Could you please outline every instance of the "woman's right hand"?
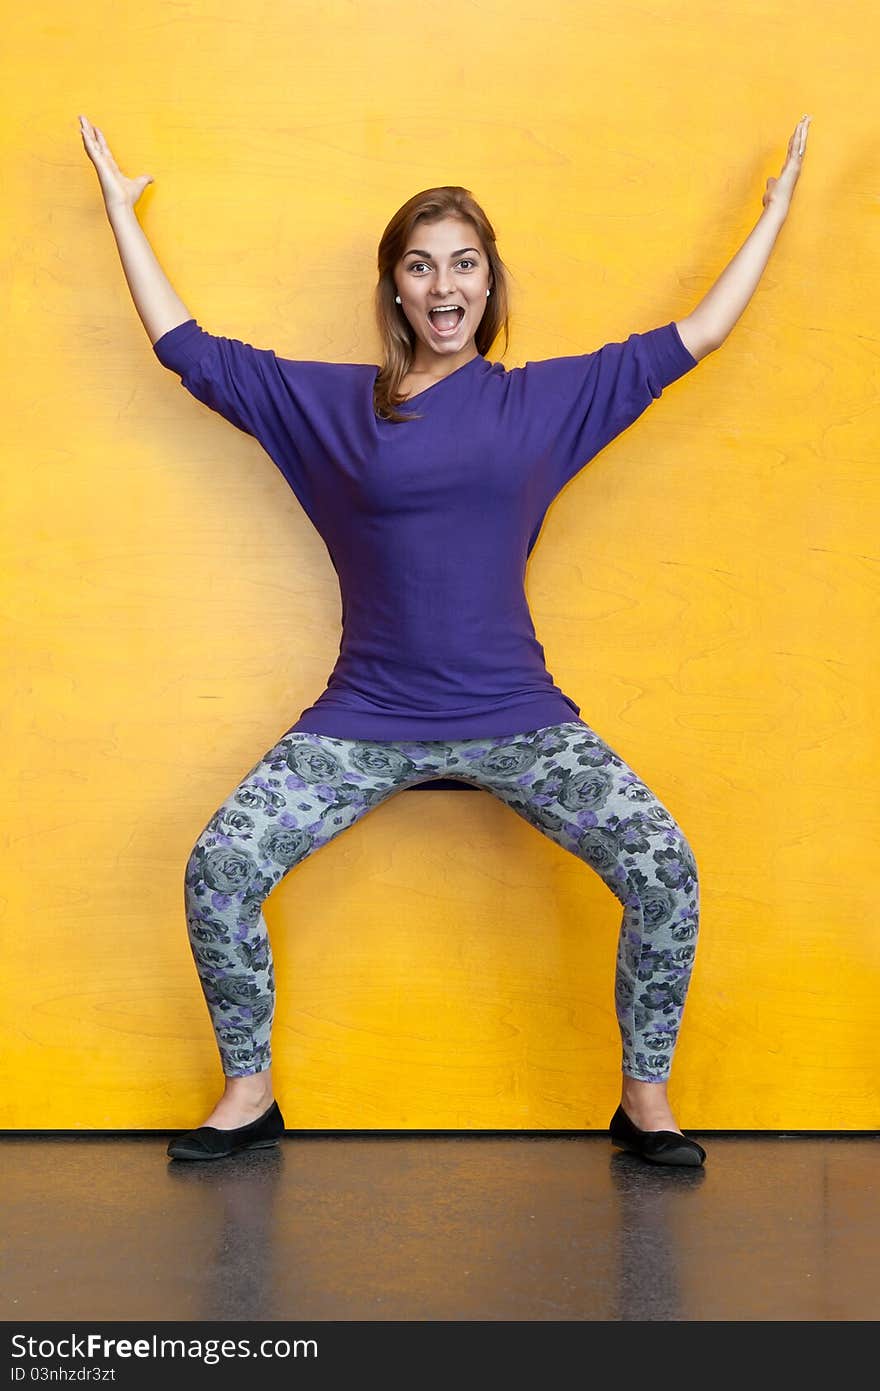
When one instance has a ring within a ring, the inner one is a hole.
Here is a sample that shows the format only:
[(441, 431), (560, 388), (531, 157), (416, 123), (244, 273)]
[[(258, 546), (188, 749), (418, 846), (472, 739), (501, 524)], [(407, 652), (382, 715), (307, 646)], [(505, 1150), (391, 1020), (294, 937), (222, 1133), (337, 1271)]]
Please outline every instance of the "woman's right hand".
[(96, 169), (107, 210), (124, 207), (133, 208), (147, 185), (155, 180), (152, 175), (142, 175), (134, 179), (126, 177), (119, 168), (100, 129), (89, 122), (84, 115), (79, 115), (80, 127), (84, 146)]

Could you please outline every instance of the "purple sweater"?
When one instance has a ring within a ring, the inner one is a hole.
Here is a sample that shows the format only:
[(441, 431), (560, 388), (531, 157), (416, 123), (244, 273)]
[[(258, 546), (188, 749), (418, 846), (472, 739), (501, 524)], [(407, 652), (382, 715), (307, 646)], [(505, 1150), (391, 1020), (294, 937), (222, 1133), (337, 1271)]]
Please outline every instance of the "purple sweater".
[(194, 397), (258, 440), (281, 472), (325, 543), (339, 580), (343, 614), (339, 655), (324, 691), (290, 729), (363, 740), (457, 739), (522, 733), (578, 717), (581, 708), (555, 684), (533, 626), (524, 589), (525, 567), (550, 504), (569, 480), (697, 361), (684, 346), (674, 322), (582, 355), (537, 360), (509, 369), (480, 355), (409, 399), (400, 409), (421, 419), (394, 424), (375, 416), (372, 397), (377, 365), (286, 359), (235, 339), (210, 335), (193, 318), (167, 331), (154, 345), (156, 355)]

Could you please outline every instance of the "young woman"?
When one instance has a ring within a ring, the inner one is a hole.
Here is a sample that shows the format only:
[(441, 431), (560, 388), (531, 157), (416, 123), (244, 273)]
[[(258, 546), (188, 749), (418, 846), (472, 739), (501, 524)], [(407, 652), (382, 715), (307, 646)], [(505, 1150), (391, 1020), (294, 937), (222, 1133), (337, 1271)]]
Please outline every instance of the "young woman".
[(202, 1126), (170, 1142), (172, 1158), (213, 1159), (276, 1142), (285, 1125), (271, 1083), (270, 1035), (275, 999), (273, 961), (262, 905), (272, 889), (294, 867), (397, 791), (451, 779), (489, 792), (597, 872), (623, 905), (613, 996), (622, 1043), (621, 1102), (609, 1126), (613, 1143), (657, 1164), (702, 1165), (706, 1151), (678, 1128), (666, 1090), (694, 960), (699, 916), (698, 872), (690, 845), (670, 812), (619, 755), (579, 717), (580, 709), (553, 681), (532, 624), (523, 587), (525, 567), (550, 503), (575, 475), (669, 386), (725, 340), (753, 294), (790, 205), (804, 153), (809, 116), (797, 123), (779, 179), (768, 178), (759, 221), (714, 286), (688, 316), (585, 354), (537, 361), (509, 370), (485, 356), (509, 318), (507, 277), (490, 221), (467, 189), (449, 185), (418, 192), (394, 215), (379, 243), (376, 306), (383, 365), (292, 360), (203, 330), (168, 283), (136, 218), (134, 206), (152, 176), (124, 177), (99, 129), (80, 116), (83, 144), (96, 169), (128, 284), (157, 357), (202, 402), (261, 443), (323, 538), (339, 577), (344, 618), (339, 657), (325, 689), (234, 788), (199, 834), (185, 869), (185, 902), (190, 944), (220, 1053), (226, 1088)]

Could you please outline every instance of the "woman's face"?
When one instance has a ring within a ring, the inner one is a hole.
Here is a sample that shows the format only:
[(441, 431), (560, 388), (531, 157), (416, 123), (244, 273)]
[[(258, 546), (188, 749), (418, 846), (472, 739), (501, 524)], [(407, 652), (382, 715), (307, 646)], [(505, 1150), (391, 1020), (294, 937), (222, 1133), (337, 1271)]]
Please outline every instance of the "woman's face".
[[(450, 359), (450, 366), (461, 364), (476, 355), (474, 336), (486, 308), (487, 292), (491, 285), (488, 257), (473, 224), (455, 217), (449, 217), (433, 222), (417, 221), (409, 238), (407, 247), (394, 272), (395, 287), (401, 299), (400, 311), (404, 313), (416, 336), (413, 370), (435, 370), (438, 357)], [(462, 312), (455, 314), (431, 314), (431, 308), (455, 304)]]

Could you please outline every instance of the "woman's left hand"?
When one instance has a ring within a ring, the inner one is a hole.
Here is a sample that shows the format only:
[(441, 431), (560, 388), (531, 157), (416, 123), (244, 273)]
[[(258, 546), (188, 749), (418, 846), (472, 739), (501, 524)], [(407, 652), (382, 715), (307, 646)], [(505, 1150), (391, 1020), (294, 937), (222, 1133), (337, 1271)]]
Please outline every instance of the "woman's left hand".
[(789, 142), (786, 160), (778, 179), (769, 176), (762, 200), (765, 209), (771, 206), (784, 216), (788, 213), (795, 186), (801, 170), (811, 116), (805, 115), (798, 124)]

